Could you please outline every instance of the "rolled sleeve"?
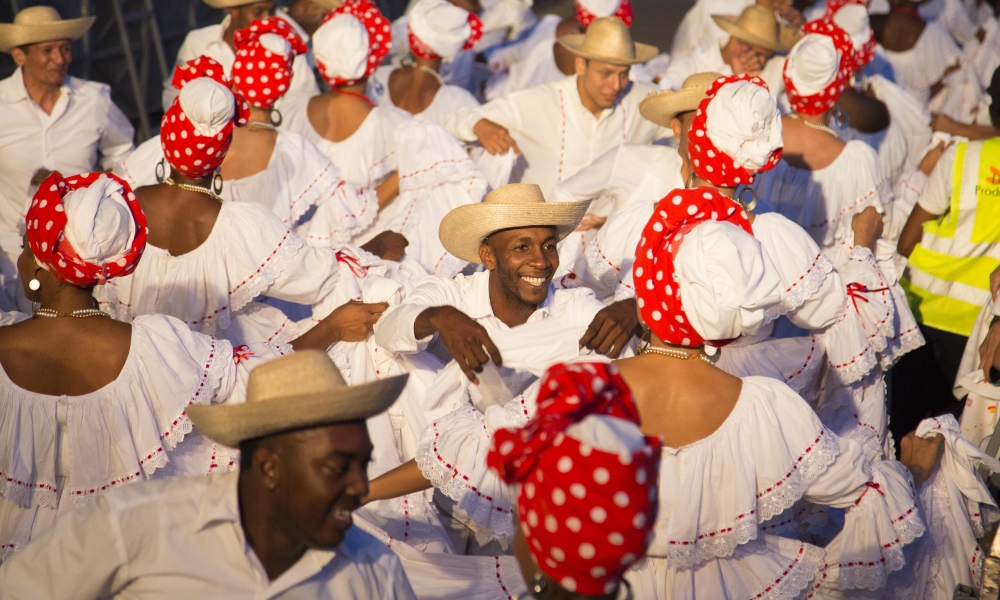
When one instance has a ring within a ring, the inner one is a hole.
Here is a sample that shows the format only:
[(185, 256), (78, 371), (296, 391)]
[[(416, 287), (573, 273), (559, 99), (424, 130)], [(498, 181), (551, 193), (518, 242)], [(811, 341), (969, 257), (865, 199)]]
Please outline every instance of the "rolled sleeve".
[(516, 137), (515, 132), (521, 125), (521, 113), (517, 100), (522, 97), (525, 93), (516, 93), (496, 99), (476, 108), (461, 108), (452, 113), (447, 119), (445, 125), (446, 129), (459, 140), (465, 142), (475, 142), (478, 138), (472, 130), (481, 119), (487, 119), (508, 129), (512, 137)]
[(942, 215), (949, 212), (950, 207), (952, 180), (952, 174), (956, 157), (956, 151), (955, 146), (951, 146), (944, 153), (931, 173), (924, 188), (917, 201), (918, 205), (926, 211), (934, 215)]
[(421, 279), (416, 288), (398, 305), (387, 310), (375, 325), (374, 331), (375, 341), (378, 346), (395, 353), (412, 353), (425, 350), (434, 337), (433, 335), (417, 340), (414, 330), (415, 321), (425, 309), (441, 306), (460, 306), (461, 296), (458, 285), (454, 280), (438, 275), (431, 275)]

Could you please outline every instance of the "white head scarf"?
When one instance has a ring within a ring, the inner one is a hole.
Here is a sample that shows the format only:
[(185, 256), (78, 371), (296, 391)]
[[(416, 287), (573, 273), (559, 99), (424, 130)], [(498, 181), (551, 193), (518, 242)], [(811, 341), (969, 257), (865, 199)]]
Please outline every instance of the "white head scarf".
[(179, 95), (180, 106), (186, 116), (190, 120), (198, 135), (210, 137), (216, 135), (229, 123), (233, 120), (236, 109), (235, 100), (232, 91), (213, 79), (206, 77), (200, 77), (185, 84)]
[(869, 40), (872, 34), (869, 21), (868, 12), (865, 7), (857, 4), (847, 4), (838, 9), (833, 16), (833, 20), (835, 24), (846, 32), (850, 36), (852, 44), (855, 50), (860, 50)]
[(269, 51), (277, 55), (284, 56), (288, 56), (292, 51), (292, 47), (288, 40), (281, 36), (273, 33), (264, 33), (259, 37), (258, 42), (262, 46)]
[(436, 54), (447, 60), (452, 60), (464, 46), (472, 33), (468, 11), (458, 7), (446, 0), (420, 0), (412, 8), (409, 14), (409, 27), (413, 34)]
[(773, 152), (783, 146), (781, 121), (775, 100), (765, 88), (746, 81), (737, 81), (722, 86), (708, 105), (706, 119), (706, 133), (714, 145), (732, 159), (736, 165), (751, 171), (757, 171), (765, 164)]
[(621, 0), (576, 0), (577, 4), (596, 16), (596, 18), (600, 18), (615, 15), (621, 6)]
[(793, 83), (797, 92), (804, 96), (812, 96), (827, 88), (837, 76), (839, 64), (838, 52), (831, 37), (818, 34), (807, 34), (792, 48), (786, 59), (786, 75)]
[(313, 35), (312, 42), (314, 56), (325, 66), (325, 78), (336, 79), (354, 80), (363, 77), (366, 71), (370, 47), (370, 43), (368, 31), (359, 19), (349, 14), (339, 14), (323, 24)]
[(125, 191), (120, 183), (109, 177), (101, 177), (87, 187), (71, 191), (62, 199), (67, 221), (64, 231), (65, 238), (83, 261), (99, 265), (115, 262), (124, 258), (131, 248), (135, 235), (135, 221), (124, 197)]

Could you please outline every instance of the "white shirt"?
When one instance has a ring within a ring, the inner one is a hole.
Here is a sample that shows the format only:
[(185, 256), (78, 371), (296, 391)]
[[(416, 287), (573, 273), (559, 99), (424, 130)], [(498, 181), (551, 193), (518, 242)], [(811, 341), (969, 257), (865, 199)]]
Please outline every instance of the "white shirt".
[[(110, 86), (68, 76), (61, 88), (61, 93), (50, 114), (46, 114), (29, 95), (23, 81), (22, 72), (19, 67), (10, 77), (0, 81), (0, 112), (3, 116), (3, 125), (0, 129), (0, 246), (8, 253), (20, 254), (20, 237), (29, 200), (38, 188), (29, 182), (39, 168), (57, 171), (65, 176), (88, 172), (95, 169), (112, 170), (133, 147), (134, 129), (119, 108), (112, 102)], [(14, 239), (15, 246), (9, 247), (8, 235)]]
[[(181, 65), (202, 55), (208, 56), (221, 64), (225, 71), (226, 77), (230, 76), (232, 66), (235, 61), (235, 53), (222, 37), (232, 19), (227, 15), (221, 23), (190, 31), (178, 52), (175, 65)], [(312, 95), (319, 93), (314, 73), (310, 65), (310, 54), (297, 55), (293, 62), (293, 74), (286, 95), (301, 93)], [(171, 85), (173, 71), (165, 81), (162, 99), (164, 111), (169, 108), (173, 100), (180, 92)], [(280, 111), (284, 96), (274, 106)], [(291, 22), (290, 18), (278, 15), (285, 20)]]
[(241, 525), (237, 490), (238, 472), (133, 485), (102, 494), (93, 503), (58, 520), (50, 531), (0, 567), (0, 594), (4, 599), (39, 598), (105, 598), (154, 600), (171, 598), (256, 599), (405, 599), (416, 598), (397, 557), (374, 538), (356, 527), (349, 528), (342, 543), (334, 550), (310, 549), (292, 566), (272, 582), (250, 546)]
[(623, 143), (645, 144), (671, 136), (672, 132), (643, 118), (637, 107), (646, 94), (656, 90), (654, 85), (632, 81), (613, 107), (605, 110), (597, 117), (583, 106), (577, 87), (577, 76), (571, 76), (558, 81), (513, 93), (489, 102), (476, 109), (459, 109), (447, 119), (446, 128), (461, 141), (470, 142), (478, 141), (472, 129), (480, 119), (488, 119), (508, 129), (523, 154), (512, 174), (511, 182), (537, 183), (547, 196), (555, 184), (573, 175), (606, 152)]
[[(732, 75), (733, 71), (731, 66), (724, 61), (719, 44), (712, 42), (700, 46), (691, 53), (678, 59), (672, 60), (660, 80), (660, 87), (665, 90), (669, 89), (676, 91), (681, 88), (685, 79), (693, 74), (708, 72), (715, 72), (721, 75)], [(766, 61), (760, 73), (773, 97), (777, 98), (784, 92), (784, 86), (782, 76), (782, 71), (785, 59), (785, 55), (774, 55)], [(728, 38), (721, 41), (724, 46)]]
[[(444, 127), (447, 117), (460, 108), (477, 108), (480, 104), (470, 92), (458, 86), (445, 84), (439, 88), (430, 104), (422, 111), (418, 115), (437, 125)], [(378, 105), (386, 104), (395, 107), (389, 91), (389, 81), (392, 73), (398, 67), (390, 66), (383, 66), (378, 68), (368, 80), (366, 88), (366, 95)]]
[(928, 178), (922, 192), (917, 200), (917, 204), (926, 211), (937, 216), (943, 215), (949, 212), (951, 208), (952, 184), (952, 178), (956, 156), (956, 145), (951, 145), (944, 152)]

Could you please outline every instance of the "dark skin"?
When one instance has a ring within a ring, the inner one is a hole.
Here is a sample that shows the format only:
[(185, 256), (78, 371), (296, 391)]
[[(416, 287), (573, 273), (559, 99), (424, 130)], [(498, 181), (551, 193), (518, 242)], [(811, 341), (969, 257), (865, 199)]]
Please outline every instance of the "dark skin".
[(321, 25), (329, 10), (320, 4), (311, 0), (297, 0), (288, 7), (288, 15), (308, 33), (311, 37)]
[(798, 113), (793, 113), (799, 118), (782, 117), (782, 122), (784, 145), (783, 160), (795, 168), (812, 171), (822, 169), (833, 163), (840, 155), (846, 144), (831, 133), (808, 126), (806, 122), (824, 125), (828, 122), (829, 112), (818, 115), (806, 115)]
[[(61, 88), (68, 74), (68, 69), (72, 59), (71, 40), (55, 40), (16, 47), (11, 50), (11, 55), (17, 65), (21, 67), (24, 84), (30, 98), (47, 114), (51, 113), (61, 94)], [(38, 185), (52, 172), (44, 168), (39, 168), (34, 174), (31, 180), (31, 185)]]
[[(918, 16), (904, 11), (893, 10), (886, 14), (870, 15), (870, 23), (876, 40), (887, 50), (901, 52), (909, 50), (916, 44), (927, 24)], [(930, 90), (931, 98), (943, 89), (943, 79), (961, 67), (957, 64), (948, 68), (942, 76), (941, 80), (931, 85)], [(905, 8), (916, 9), (917, 4), (906, 0), (902, 0), (891, 4)]]
[(859, 91), (850, 87), (846, 87), (838, 102), (841, 109), (849, 118), (849, 123), (851, 127), (862, 133), (873, 133), (882, 131), (890, 126), (890, 114), (885, 104), (876, 98), (871, 90)]
[[(575, 73), (575, 62), (576, 56), (566, 48), (557, 42), (553, 42), (553, 54), (555, 62), (558, 68), (563, 74), (568, 76)], [(573, 34), (584, 33), (584, 29), (574, 17), (570, 19), (565, 19), (559, 23), (556, 29), (556, 39), (563, 36)]]
[(227, 12), (230, 17), (230, 24), (223, 33), (223, 39), (235, 53), (236, 50), (234, 40), (234, 35), (237, 30), (243, 29), (248, 27), (256, 20), (265, 19), (273, 13), (275, 3), (271, 0), (259, 1), (237, 7), (227, 8)]
[(361, 500), (368, 492), (367, 466), (371, 459), (372, 447), (364, 421), (351, 421), (273, 435), (254, 441), (248, 468), (241, 467), (238, 485), (238, 494), (242, 527), (248, 541), (272, 582), (293, 566), (308, 549), (334, 549), (342, 542), (347, 531), (352, 526), (351, 513), (361, 505)]
[(419, 67), (423, 67), (436, 72), (440, 71), (442, 59), (429, 59), (413, 56), (414, 66), (398, 68), (391, 73), (388, 82), (389, 95), (393, 105), (414, 115), (420, 114), (431, 105), (441, 85), (435, 77)]

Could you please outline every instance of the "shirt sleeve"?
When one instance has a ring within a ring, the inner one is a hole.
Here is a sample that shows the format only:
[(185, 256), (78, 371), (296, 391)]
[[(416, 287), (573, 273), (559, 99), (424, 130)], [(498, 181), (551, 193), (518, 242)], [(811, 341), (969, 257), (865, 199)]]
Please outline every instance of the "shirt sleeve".
[(399, 557), (394, 553), (387, 556), (386, 561), (386, 593), (385, 600), (416, 600), (416, 595), (401, 564)]
[(108, 120), (101, 134), (99, 145), (99, 150), (101, 155), (100, 164), (102, 170), (110, 171), (119, 167), (123, 160), (134, 148), (134, 128), (121, 110), (109, 97), (108, 101), (107, 116)]
[(559, 202), (571, 202), (589, 200), (601, 196), (608, 191), (617, 165), (622, 146), (618, 147), (602, 155), (587, 167), (555, 186), (550, 201)]
[(947, 149), (931, 173), (917, 202), (920, 207), (932, 214), (940, 216), (949, 212), (953, 169), (956, 156), (955, 145)]
[(48, 531), (0, 565), (0, 597), (4, 600), (30, 600), (44, 598), (51, 600), (83, 600), (109, 597), (123, 588), (128, 580), (128, 566), (123, 543), (109, 503), (103, 495), (99, 495), (87, 506), (69, 511), (58, 519)]
[(414, 327), (417, 317), (428, 308), (440, 306), (458, 306), (462, 298), (457, 282), (442, 275), (430, 275), (421, 279), (416, 288), (399, 305), (389, 308), (375, 325), (374, 334), (377, 345), (395, 353), (411, 353), (425, 350), (434, 336), (429, 336), (419, 340), (415, 336)]
[(517, 137), (516, 131), (520, 129), (522, 120), (520, 104), (525, 95), (524, 93), (514, 93), (496, 99), (476, 108), (460, 108), (448, 116), (445, 125), (447, 130), (459, 140), (465, 142), (474, 142), (478, 140), (473, 129), (480, 119), (487, 119), (508, 129), (512, 137)]

